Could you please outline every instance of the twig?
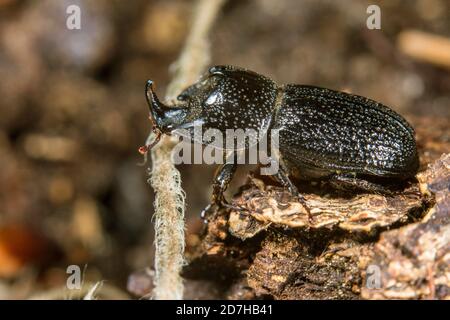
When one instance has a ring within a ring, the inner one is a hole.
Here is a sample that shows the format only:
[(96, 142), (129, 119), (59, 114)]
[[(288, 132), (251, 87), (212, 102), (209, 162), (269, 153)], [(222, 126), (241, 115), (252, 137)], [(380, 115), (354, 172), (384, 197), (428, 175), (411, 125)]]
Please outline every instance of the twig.
[[(181, 187), (180, 173), (175, 167), (171, 160), (171, 154), (173, 147), (177, 140), (166, 136), (156, 148), (152, 149), (152, 163), (150, 183), (155, 192), (155, 211), (154, 215), (155, 229), (155, 288), (153, 292), (153, 297), (158, 300), (171, 299), (183, 299), (183, 283), (180, 274), (181, 269), (185, 262), (184, 257), (184, 248), (185, 244), (184, 233), (184, 222), (185, 194)], [(184, 48), (179, 58), (174, 65), (174, 77), (168, 87), (166, 95), (166, 100), (172, 99), (185, 87), (195, 81), (208, 63), (210, 58), (209, 49), (208, 34), (224, 0), (199, 0), (194, 13), (192, 26)]]
[(398, 46), (401, 52), (415, 59), (450, 69), (450, 39), (446, 37), (414, 30), (407, 30), (400, 33), (397, 39)]
[(96, 295), (98, 290), (102, 287), (103, 283), (103, 281), (98, 281), (100, 282), (95, 283), (88, 292), (83, 298), (83, 300), (96, 300)]

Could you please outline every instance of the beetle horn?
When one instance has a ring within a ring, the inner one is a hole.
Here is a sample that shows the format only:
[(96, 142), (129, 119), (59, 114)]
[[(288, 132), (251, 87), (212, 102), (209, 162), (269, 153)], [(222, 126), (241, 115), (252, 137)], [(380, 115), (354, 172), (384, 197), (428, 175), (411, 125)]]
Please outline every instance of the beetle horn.
[(173, 109), (163, 104), (158, 98), (156, 94), (153, 89), (153, 82), (152, 80), (148, 80), (146, 84), (146, 97), (150, 110), (152, 117), (156, 120), (161, 117), (164, 117), (164, 113)]
[(178, 106), (171, 107), (164, 104), (159, 100), (155, 93), (153, 89), (153, 81), (148, 80), (146, 86), (146, 98), (149, 105), (150, 115), (156, 128), (165, 133), (170, 132), (174, 127), (176, 125), (183, 121), (183, 119), (186, 113), (186, 108)]

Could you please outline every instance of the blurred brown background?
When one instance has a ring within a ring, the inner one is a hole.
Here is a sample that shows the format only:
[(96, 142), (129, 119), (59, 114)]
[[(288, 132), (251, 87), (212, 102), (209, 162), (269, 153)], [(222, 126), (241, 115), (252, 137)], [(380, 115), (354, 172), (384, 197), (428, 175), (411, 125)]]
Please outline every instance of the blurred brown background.
[[(86, 280), (104, 280), (124, 290), (129, 275), (152, 264), (152, 226), (151, 222), (153, 194), (146, 182), (146, 168), (136, 165), (143, 160), (137, 149), (145, 140), (150, 129), (144, 93), (145, 80), (151, 79), (156, 82), (158, 92), (162, 95), (170, 77), (170, 64), (175, 60), (187, 34), (194, 1), (170, 0), (95, 1), (57, 0), (32, 1), (0, 0), (0, 299), (22, 298), (65, 285), (67, 265), (87, 265)], [(397, 37), (408, 30), (418, 30), (450, 38), (450, 3), (446, 0), (393, 1), (229, 0), (218, 21), (211, 40), (212, 64), (231, 64), (245, 67), (270, 76), (280, 83), (303, 83), (350, 91), (385, 103), (408, 118), (437, 116), (448, 125), (450, 116), (450, 71), (444, 67), (414, 60), (399, 49)], [(180, 168), (187, 197), (187, 232), (196, 232), (201, 224), (198, 214), (208, 201), (214, 167), (184, 164)], [(368, 4), (380, 5), (382, 19), (381, 30), (367, 30)], [(68, 30), (66, 7), (72, 4), (81, 6), (81, 30)], [(241, 169), (241, 177), (233, 186), (246, 177)]]

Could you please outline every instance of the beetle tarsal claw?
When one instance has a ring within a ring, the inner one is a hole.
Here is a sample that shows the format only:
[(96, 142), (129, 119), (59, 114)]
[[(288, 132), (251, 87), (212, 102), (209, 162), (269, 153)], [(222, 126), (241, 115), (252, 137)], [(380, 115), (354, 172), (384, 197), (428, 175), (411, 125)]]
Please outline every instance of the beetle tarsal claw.
[(210, 203), (203, 209), (200, 215), (201, 218), (206, 225), (208, 222), (208, 217), (212, 215), (213, 217), (218, 210), (218, 205), (215, 203)]

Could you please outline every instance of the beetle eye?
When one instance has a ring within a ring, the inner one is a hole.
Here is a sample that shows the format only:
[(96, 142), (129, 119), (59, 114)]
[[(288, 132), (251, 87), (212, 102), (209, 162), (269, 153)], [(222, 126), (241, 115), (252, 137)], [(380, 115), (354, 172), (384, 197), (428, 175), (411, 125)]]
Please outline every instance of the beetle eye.
[(186, 95), (188, 94), (181, 94), (177, 96), (177, 100), (180, 101), (186, 101), (188, 96)]
[(221, 94), (219, 92), (215, 91), (209, 95), (205, 102), (206, 105), (212, 105), (218, 101), (220, 101), (222, 98)]

